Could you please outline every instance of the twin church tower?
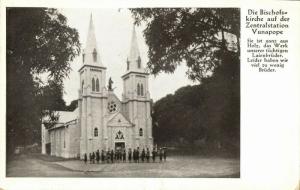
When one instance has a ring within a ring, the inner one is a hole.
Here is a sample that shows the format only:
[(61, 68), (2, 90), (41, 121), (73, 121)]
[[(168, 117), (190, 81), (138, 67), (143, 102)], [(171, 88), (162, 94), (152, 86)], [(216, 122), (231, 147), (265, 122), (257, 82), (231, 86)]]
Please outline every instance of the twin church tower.
[(89, 26), (86, 47), (82, 54), (82, 58), (83, 66), (79, 69), (80, 81), (80, 85), (78, 103), (78, 127), (80, 127), (80, 152), (81, 158), (84, 153), (88, 153), (101, 149), (105, 150), (110, 149), (127, 148), (148, 148), (152, 149), (153, 145), (152, 130), (151, 107), (151, 102), (148, 83), (148, 74), (142, 64), (136, 36), (135, 28), (133, 27), (130, 51), (126, 61), (124, 59), (124, 64), (126, 64), (126, 70), (122, 76), (123, 82), (123, 88), (122, 101), (117, 97), (113, 91), (112, 84), (112, 80), (106, 81), (106, 71), (107, 69), (101, 60), (101, 54), (97, 47), (95, 31), (91, 15)]

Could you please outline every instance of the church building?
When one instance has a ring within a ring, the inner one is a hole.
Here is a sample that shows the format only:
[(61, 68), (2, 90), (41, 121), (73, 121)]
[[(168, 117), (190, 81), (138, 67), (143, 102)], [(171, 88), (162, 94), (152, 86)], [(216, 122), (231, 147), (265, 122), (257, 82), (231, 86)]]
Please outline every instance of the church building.
[(73, 112), (59, 111), (57, 113), (59, 117), (55, 124), (49, 125), (46, 118), (43, 119), (42, 126), (42, 153), (60, 157), (71, 158), (78, 157), (82, 158), (85, 153), (89, 154), (98, 150), (119, 149), (119, 148), (132, 149), (139, 147), (141, 149), (146, 148), (153, 149), (151, 108), (151, 102), (148, 83), (148, 79), (149, 75), (143, 66), (141, 59), (137, 41), (136, 32), (134, 26), (132, 33), (130, 51), (126, 61), (120, 64), (126, 64), (126, 69), (122, 77), (123, 81), (123, 92), (121, 101), (115, 94), (112, 86), (113, 82), (110, 77), (107, 84), (106, 78), (106, 70), (108, 69), (101, 60), (101, 52), (98, 51), (93, 21), (91, 15), (89, 26), (86, 46), (82, 54), (82, 65), (79, 71), (80, 81), (78, 93), (78, 106)]

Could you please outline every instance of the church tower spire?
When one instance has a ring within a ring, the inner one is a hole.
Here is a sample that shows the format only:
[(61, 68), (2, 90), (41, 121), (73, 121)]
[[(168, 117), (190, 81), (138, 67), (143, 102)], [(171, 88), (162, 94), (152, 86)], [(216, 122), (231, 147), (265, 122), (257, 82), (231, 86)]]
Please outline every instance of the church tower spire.
[(97, 43), (95, 33), (95, 29), (94, 27), (92, 13), (90, 16), (90, 20), (89, 25), (87, 38), (86, 42), (86, 46), (84, 50), (83, 51), (83, 64), (87, 64), (92, 65), (96, 64), (97, 65), (102, 66), (102, 62), (101, 61), (99, 52), (97, 47)]
[[(89, 25), (86, 46), (82, 54), (83, 64), (79, 70), (80, 81), (79, 88), (78, 108), (79, 112), (79, 117), (78, 122), (81, 130), (80, 135), (80, 154), (83, 159), (83, 155), (92, 152), (96, 151), (96, 148), (99, 148), (99, 142), (103, 142), (107, 143), (107, 137), (102, 132), (107, 130), (105, 126), (104, 116), (106, 112), (99, 105), (107, 105), (107, 91), (105, 86), (106, 84), (106, 67), (103, 66), (100, 59), (100, 54), (97, 48), (97, 45), (92, 15), (91, 14)], [(97, 134), (99, 129), (99, 135)]]
[(145, 69), (142, 65), (140, 54), (135, 27), (133, 24), (130, 48), (129, 54), (126, 61), (127, 61), (127, 68), (124, 75), (122, 77), (124, 84), (124, 88), (123, 99), (124, 101), (136, 99), (147, 101), (151, 100), (150, 99), (150, 95), (148, 89), (148, 77), (149, 73), (147, 73)]
[(143, 72), (144, 70), (143, 66), (142, 65), (139, 48), (138, 45), (136, 33), (135, 26), (133, 25), (131, 40), (131, 43), (129, 55), (127, 58), (127, 71), (132, 71)]
[(151, 107), (151, 100), (150, 96), (148, 83), (149, 75), (146, 71), (142, 65), (141, 61), (140, 52), (138, 46), (137, 36), (136, 34), (135, 27), (133, 26), (131, 39), (131, 43), (130, 50), (127, 60), (127, 68), (125, 73), (122, 77), (123, 81), (123, 91), (122, 98), (125, 112), (126, 116), (134, 125), (132, 132), (132, 136), (134, 137), (133, 146), (136, 147), (149, 147), (151, 150), (153, 146), (152, 130)]

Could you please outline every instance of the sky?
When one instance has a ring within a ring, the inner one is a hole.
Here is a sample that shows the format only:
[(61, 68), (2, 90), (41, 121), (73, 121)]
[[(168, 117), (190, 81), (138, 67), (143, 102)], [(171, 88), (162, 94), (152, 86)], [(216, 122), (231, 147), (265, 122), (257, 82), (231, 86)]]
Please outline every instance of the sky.
[[(129, 10), (127, 9), (59, 9), (60, 12), (68, 18), (67, 24), (70, 26), (77, 29), (79, 34), (80, 41), (82, 45), (82, 49), (85, 48), (85, 44), (87, 39), (87, 35), (90, 16), (92, 13), (95, 30), (97, 45), (102, 63), (107, 68), (106, 79), (106, 85), (110, 76), (114, 82), (113, 85), (115, 94), (120, 98), (122, 97), (123, 83), (121, 76), (126, 72), (126, 59), (129, 53), (130, 44), (133, 25), (133, 19)], [(176, 69), (176, 71), (172, 74), (161, 73), (155, 77), (150, 74), (149, 81), (149, 86), (150, 96), (155, 102), (168, 94), (173, 93), (180, 87), (188, 85), (194, 85), (195, 83), (188, 79), (185, 73), (187, 71), (187, 67), (183, 64)], [(80, 54), (71, 64), (72, 70), (68, 78), (64, 80), (64, 99), (67, 104), (78, 98), (78, 91), (80, 84), (78, 71), (82, 64), (82, 55)], [(148, 49), (143, 36), (142, 32), (145, 26), (136, 27), (137, 38), (143, 66), (145, 66), (148, 59), (147, 55)]]

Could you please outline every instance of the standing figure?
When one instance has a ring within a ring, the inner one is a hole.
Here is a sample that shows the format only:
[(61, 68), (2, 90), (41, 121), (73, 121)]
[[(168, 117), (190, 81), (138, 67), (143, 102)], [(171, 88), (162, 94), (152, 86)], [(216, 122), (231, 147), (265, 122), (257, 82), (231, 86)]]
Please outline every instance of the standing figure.
[(84, 157), (84, 163), (87, 164), (87, 154), (85, 152)]
[(117, 162), (118, 160), (118, 149), (115, 149), (114, 156), (115, 161)]
[(95, 152), (92, 153), (92, 159), (94, 165), (95, 163)]
[(126, 151), (124, 147), (122, 156), (123, 158), (123, 162), (126, 162)]
[(119, 149), (118, 152), (119, 161), (122, 161), (122, 149)]
[(136, 149), (134, 149), (133, 154), (133, 159), (136, 164)]
[(101, 151), (101, 161), (103, 164), (105, 160), (105, 156), (103, 148)]
[(166, 154), (166, 149), (164, 149), (163, 153), (164, 161), (166, 161), (167, 153)]
[(148, 163), (149, 163), (150, 155), (149, 147), (148, 149), (147, 147), (146, 154), (146, 158)]
[(111, 157), (110, 152), (110, 151), (109, 148), (106, 154), (107, 163), (111, 162), (110, 161), (110, 155)]
[(111, 161), (112, 164), (114, 161), (114, 152), (112, 148), (110, 155)]
[(152, 154), (152, 158), (153, 162), (155, 162), (156, 152), (154, 148), (153, 147)]
[(143, 148), (141, 156), (142, 162), (144, 162), (145, 156), (145, 150)]
[(160, 148), (159, 152), (160, 162), (162, 162), (163, 155), (162, 148)]
[(132, 153), (131, 148), (129, 148), (128, 153), (128, 160), (131, 164)]
[(89, 155), (90, 165), (92, 162), (92, 154), (90, 152)]
[(140, 153), (139, 150), (139, 147), (137, 147), (136, 155), (136, 159), (139, 164)]
[(113, 82), (111, 78), (110, 76), (108, 86), (108, 90), (112, 90), (112, 86)]
[(100, 158), (100, 153), (98, 149), (96, 152), (96, 158), (97, 164), (99, 164)]

